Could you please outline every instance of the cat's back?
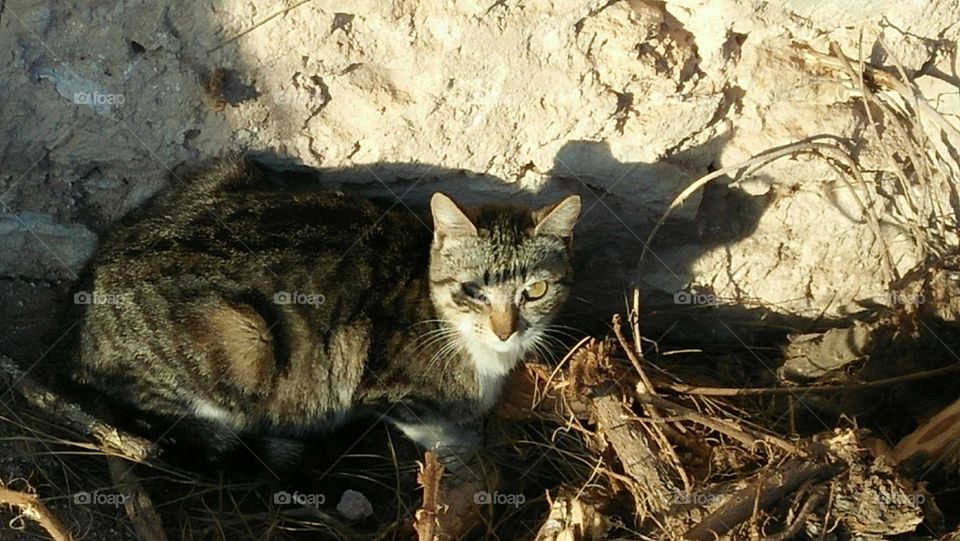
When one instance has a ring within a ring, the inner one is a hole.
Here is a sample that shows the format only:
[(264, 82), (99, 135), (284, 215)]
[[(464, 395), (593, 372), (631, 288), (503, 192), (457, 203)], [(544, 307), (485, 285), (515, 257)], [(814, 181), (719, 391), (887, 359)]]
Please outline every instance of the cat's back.
[[(337, 192), (321, 191), (289, 193), (268, 185), (231, 185), (236, 172), (214, 183), (201, 176), (195, 181), (212, 184), (207, 191), (177, 185), (122, 221), (114, 231), (104, 237), (89, 267), (84, 288), (89, 294), (80, 329), (81, 380), (128, 394), (123, 400), (174, 414), (185, 400), (189, 408), (210, 401), (218, 407), (276, 419), (314, 416), (347, 407), (349, 393), (340, 398), (334, 390), (355, 387), (371, 346), (386, 327), (406, 325), (430, 315), (426, 291), (431, 229), (403, 206)], [(327, 394), (307, 392), (322, 387), (332, 390)]]
[(206, 254), (221, 259), (259, 257), (265, 262), (315, 258), (330, 254), (343, 259), (377, 255), (387, 257), (417, 252), (428, 254), (431, 231), (423, 220), (401, 206), (375, 199), (367, 199), (341, 192), (323, 191), (288, 193), (270, 186), (261, 188), (238, 191), (225, 190), (204, 201), (164, 201), (167, 205), (161, 208), (152, 205), (133, 213), (102, 239), (92, 266), (115, 261), (134, 263), (169, 254), (184, 256), (191, 254)]

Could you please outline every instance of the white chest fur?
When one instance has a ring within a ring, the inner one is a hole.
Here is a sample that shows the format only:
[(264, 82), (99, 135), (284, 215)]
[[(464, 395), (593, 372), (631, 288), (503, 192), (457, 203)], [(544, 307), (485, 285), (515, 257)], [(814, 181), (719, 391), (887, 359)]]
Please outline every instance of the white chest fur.
[(466, 349), (475, 366), (477, 382), (479, 386), (479, 397), (482, 411), (486, 411), (491, 408), (499, 396), (505, 376), (522, 360), (523, 352), (518, 343), (513, 344), (507, 343), (505, 348), (495, 350), (480, 344), (468, 344)]

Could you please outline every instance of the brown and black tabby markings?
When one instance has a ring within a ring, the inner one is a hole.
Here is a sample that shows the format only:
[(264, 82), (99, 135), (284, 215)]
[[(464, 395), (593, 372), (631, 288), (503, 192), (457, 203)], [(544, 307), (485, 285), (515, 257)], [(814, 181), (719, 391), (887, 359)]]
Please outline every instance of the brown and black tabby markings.
[(82, 306), (76, 350), (68, 369), (71, 380), (105, 394), (118, 403), (144, 413), (203, 427), (211, 448), (223, 451), (241, 435), (272, 434), (288, 437), (331, 429), (351, 413), (365, 411), (385, 416), (420, 444), (453, 454), (476, 443), (474, 424), (495, 401), (504, 374), (549, 339), (549, 324), (566, 295), (571, 278), (569, 263), (572, 229), (581, 208), (577, 195), (538, 211), (496, 205), (465, 211), (441, 193), (432, 199), (433, 231), (407, 209), (333, 192), (286, 193), (267, 184), (249, 163), (223, 163), (161, 193), (103, 239), (80, 287), (92, 301)]

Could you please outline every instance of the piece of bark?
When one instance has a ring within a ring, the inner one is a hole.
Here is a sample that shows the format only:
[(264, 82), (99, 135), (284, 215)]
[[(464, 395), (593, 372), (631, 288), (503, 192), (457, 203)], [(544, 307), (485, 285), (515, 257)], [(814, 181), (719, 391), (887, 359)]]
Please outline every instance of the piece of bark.
[(611, 526), (609, 519), (601, 513), (597, 506), (586, 502), (579, 498), (568, 496), (561, 496), (551, 502), (550, 513), (538, 531), (534, 541), (601, 541)]
[(152, 442), (122, 431), (92, 416), (73, 403), (67, 402), (35, 381), (29, 374), (19, 368), (15, 362), (7, 356), (0, 354), (0, 379), (4, 380), (5, 386), (18, 392), (30, 405), (51, 416), (60, 419), (69, 427), (95, 440), (105, 453), (119, 455), (137, 462), (142, 462), (157, 453), (158, 449)]
[(960, 400), (957, 400), (926, 421), (910, 434), (900, 440), (894, 449), (892, 455), (894, 460), (899, 463), (909, 460), (918, 461), (925, 463), (956, 464), (960, 455), (960, 445), (956, 442), (960, 441)]
[(638, 516), (642, 518), (667, 510), (671, 496), (680, 491), (669, 476), (670, 467), (655, 451), (651, 439), (640, 424), (631, 410), (624, 404), (622, 396), (615, 391), (595, 398), (594, 403), (597, 425), (597, 433), (608, 443), (622, 465), (625, 474), (631, 478), (636, 485), (631, 488)]
[(19, 508), (23, 516), (35, 521), (51, 536), (54, 541), (72, 541), (72, 537), (56, 516), (52, 514), (46, 506), (41, 503), (35, 494), (12, 490), (0, 486), (0, 504), (7, 504)]
[(125, 496), (124, 506), (128, 516), (133, 524), (139, 538), (144, 541), (168, 541), (159, 516), (153, 505), (152, 500), (133, 470), (134, 464), (116, 456), (108, 456), (107, 459), (110, 476), (118, 491)]
[(829, 503), (825, 519), (814, 514), (807, 522), (806, 531), (816, 539), (824, 529), (840, 528), (854, 538), (870, 539), (885, 538), (915, 531), (920, 524), (926, 522), (928, 526), (934, 526), (938, 511), (933, 503), (931, 495), (921, 486), (901, 476), (893, 462), (883, 455), (877, 456), (867, 450), (868, 444), (865, 440), (866, 431), (847, 429), (835, 429), (818, 435), (813, 438), (819, 451), (830, 457), (832, 463), (844, 465), (845, 471), (831, 483)]
[(822, 480), (836, 475), (842, 469), (837, 465), (794, 459), (774, 470), (767, 470), (746, 487), (733, 494), (723, 504), (694, 527), (684, 533), (684, 539), (695, 541), (711, 541), (724, 534), (751, 517), (757, 509), (766, 509), (797, 489), (802, 484), (810, 480)]

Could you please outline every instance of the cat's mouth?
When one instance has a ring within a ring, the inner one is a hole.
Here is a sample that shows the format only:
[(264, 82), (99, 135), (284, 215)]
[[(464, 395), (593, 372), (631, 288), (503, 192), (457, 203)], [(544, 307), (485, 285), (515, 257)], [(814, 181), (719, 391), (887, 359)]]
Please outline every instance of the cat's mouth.
[(522, 343), (523, 341), (519, 334), (514, 334), (505, 341), (495, 337), (488, 339), (488, 347), (493, 350), (499, 353), (506, 353), (515, 352), (520, 353), (522, 350)]

